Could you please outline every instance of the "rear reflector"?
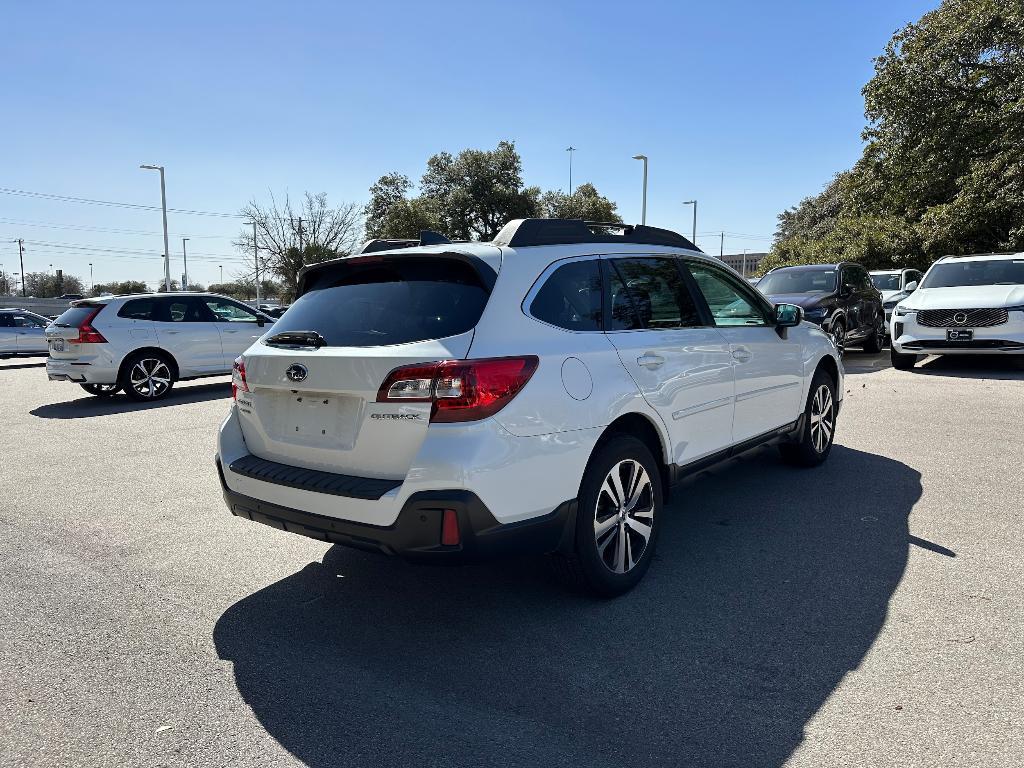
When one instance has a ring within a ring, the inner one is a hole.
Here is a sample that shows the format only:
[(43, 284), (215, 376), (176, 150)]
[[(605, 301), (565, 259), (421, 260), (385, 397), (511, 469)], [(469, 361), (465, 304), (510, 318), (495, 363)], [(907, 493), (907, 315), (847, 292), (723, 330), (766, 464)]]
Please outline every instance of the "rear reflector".
[(387, 377), (379, 389), (377, 401), (397, 403), (426, 402), (432, 403), (430, 422), (461, 422), (478, 420), (494, 415), (512, 400), (531, 378), (538, 365), (537, 356), (524, 356), (473, 360), (452, 360), (406, 366), (395, 369)]
[(460, 536), (456, 511), (448, 508), (443, 511), (443, 517), (441, 539), (442, 546), (458, 546), (460, 543)]

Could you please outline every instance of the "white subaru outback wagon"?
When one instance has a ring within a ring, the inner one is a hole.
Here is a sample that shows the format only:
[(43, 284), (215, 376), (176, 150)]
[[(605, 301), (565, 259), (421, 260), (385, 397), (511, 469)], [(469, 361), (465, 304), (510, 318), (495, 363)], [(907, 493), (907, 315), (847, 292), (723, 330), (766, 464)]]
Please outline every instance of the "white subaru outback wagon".
[(652, 560), (666, 497), (674, 481), (759, 444), (777, 443), (787, 461), (806, 466), (820, 464), (829, 455), (843, 391), (843, 367), (833, 342), (792, 305), (773, 306), (738, 275), (676, 233), (652, 227), (594, 224), (581, 221), (527, 219), (510, 222), (491, 243), (449, 243), (429, 232), (417, 241), (371, 241), (356, 255), (305, 268), (296, 300), (276, 325), (236, 361), (233, 377), (235, 401), (219, 432), (217, 464), (227, 505), (235, 515), (322, 540), (425, 560), (456, 560), (508, 553), (552, 553), (564, 573), (601, 595), (617, 595), (638, 583)]

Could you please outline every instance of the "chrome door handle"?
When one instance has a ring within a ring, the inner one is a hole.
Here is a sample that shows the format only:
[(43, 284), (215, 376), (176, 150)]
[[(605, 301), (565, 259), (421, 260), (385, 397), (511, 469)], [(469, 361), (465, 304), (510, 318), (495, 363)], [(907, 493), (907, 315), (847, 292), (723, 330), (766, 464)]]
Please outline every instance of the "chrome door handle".
[(659, 355), (647, 353), (637, 358), (637, 363), (641, 366), (647, 368), (657, 368), (664, 364), (665, 358)]
[(752, 356), (751, 352), (745, 348), (739, 348), (732, 351), (732, 356), (736, 361), (741, 362), (746, 362), (750, 360)]

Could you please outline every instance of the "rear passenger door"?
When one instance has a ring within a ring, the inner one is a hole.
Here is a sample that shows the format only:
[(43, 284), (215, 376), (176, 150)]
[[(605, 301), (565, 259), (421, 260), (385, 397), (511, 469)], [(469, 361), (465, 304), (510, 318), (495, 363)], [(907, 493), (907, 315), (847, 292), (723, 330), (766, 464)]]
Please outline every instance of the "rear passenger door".
[(14, 326), (12, 314), (5, 312), (0, 312), (0, 353), (11, 354), (17, 352), (17, 337)]
[(787, 334), (788, 338), (781, 338), (776, 331), (772, 309), (764, 298), (743, 281), (726, 270), (703, 261), (687, 260), (685, 264), (695, 281), (718, 330), (727, 343), (735, 378), (735, 405), (731, 432), (732, 443), (737, 444), (766, 434), (778, 427), (795, 421), (802, 409), (802, 344), (794, 338), (798, 334)]
[(44, 330), (47, 323), (41, 319), (28, 313), (15, 312), (12, 317), (17, 345), (16, 351), (20, 354), (43, 353), (48, 352), (48, 345), (44, 335)]
[(156, 300), (158, 304), (155, 327), (160, 346), (172, 354), (177, 362), (181, 377), (218, 373), (225, 370), (225, 360), (218, 328), (219, 323), (199, 297), (191, 296), (176, 297), (161, 297)]
[(218, 297), (203, 297), (202, 301), (218, 321), (217, 327), (221, 335), (221, 340), (227, 368), (229, 368), (236, 357), (240, 355), (264, 334), (265, 327), (259, 324), (257, 313), (244, 305)]
[(604, 258), (605, 281), (605, 329), (621, 360), (648, 402), (661, 416), (671, 439), (672, 462), (684, 465), (728, 447), (731, 440), (734, 381), (729, 345), (701, 313), (675, 257), (617, 258)]

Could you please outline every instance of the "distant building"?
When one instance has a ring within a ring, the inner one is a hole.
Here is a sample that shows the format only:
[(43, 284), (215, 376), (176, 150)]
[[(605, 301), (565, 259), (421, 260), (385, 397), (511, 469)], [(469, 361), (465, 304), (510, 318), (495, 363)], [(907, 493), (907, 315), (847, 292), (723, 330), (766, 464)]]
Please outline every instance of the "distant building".
[(760, 262), (769, 254), (766, 252), (761, 252), (755, 253), (749, 252), (744, 255), (743, 253), (735, 254), (726, 254), (721, 257), (726, 264), (745, 276), (749, 276), (756, 272)]

